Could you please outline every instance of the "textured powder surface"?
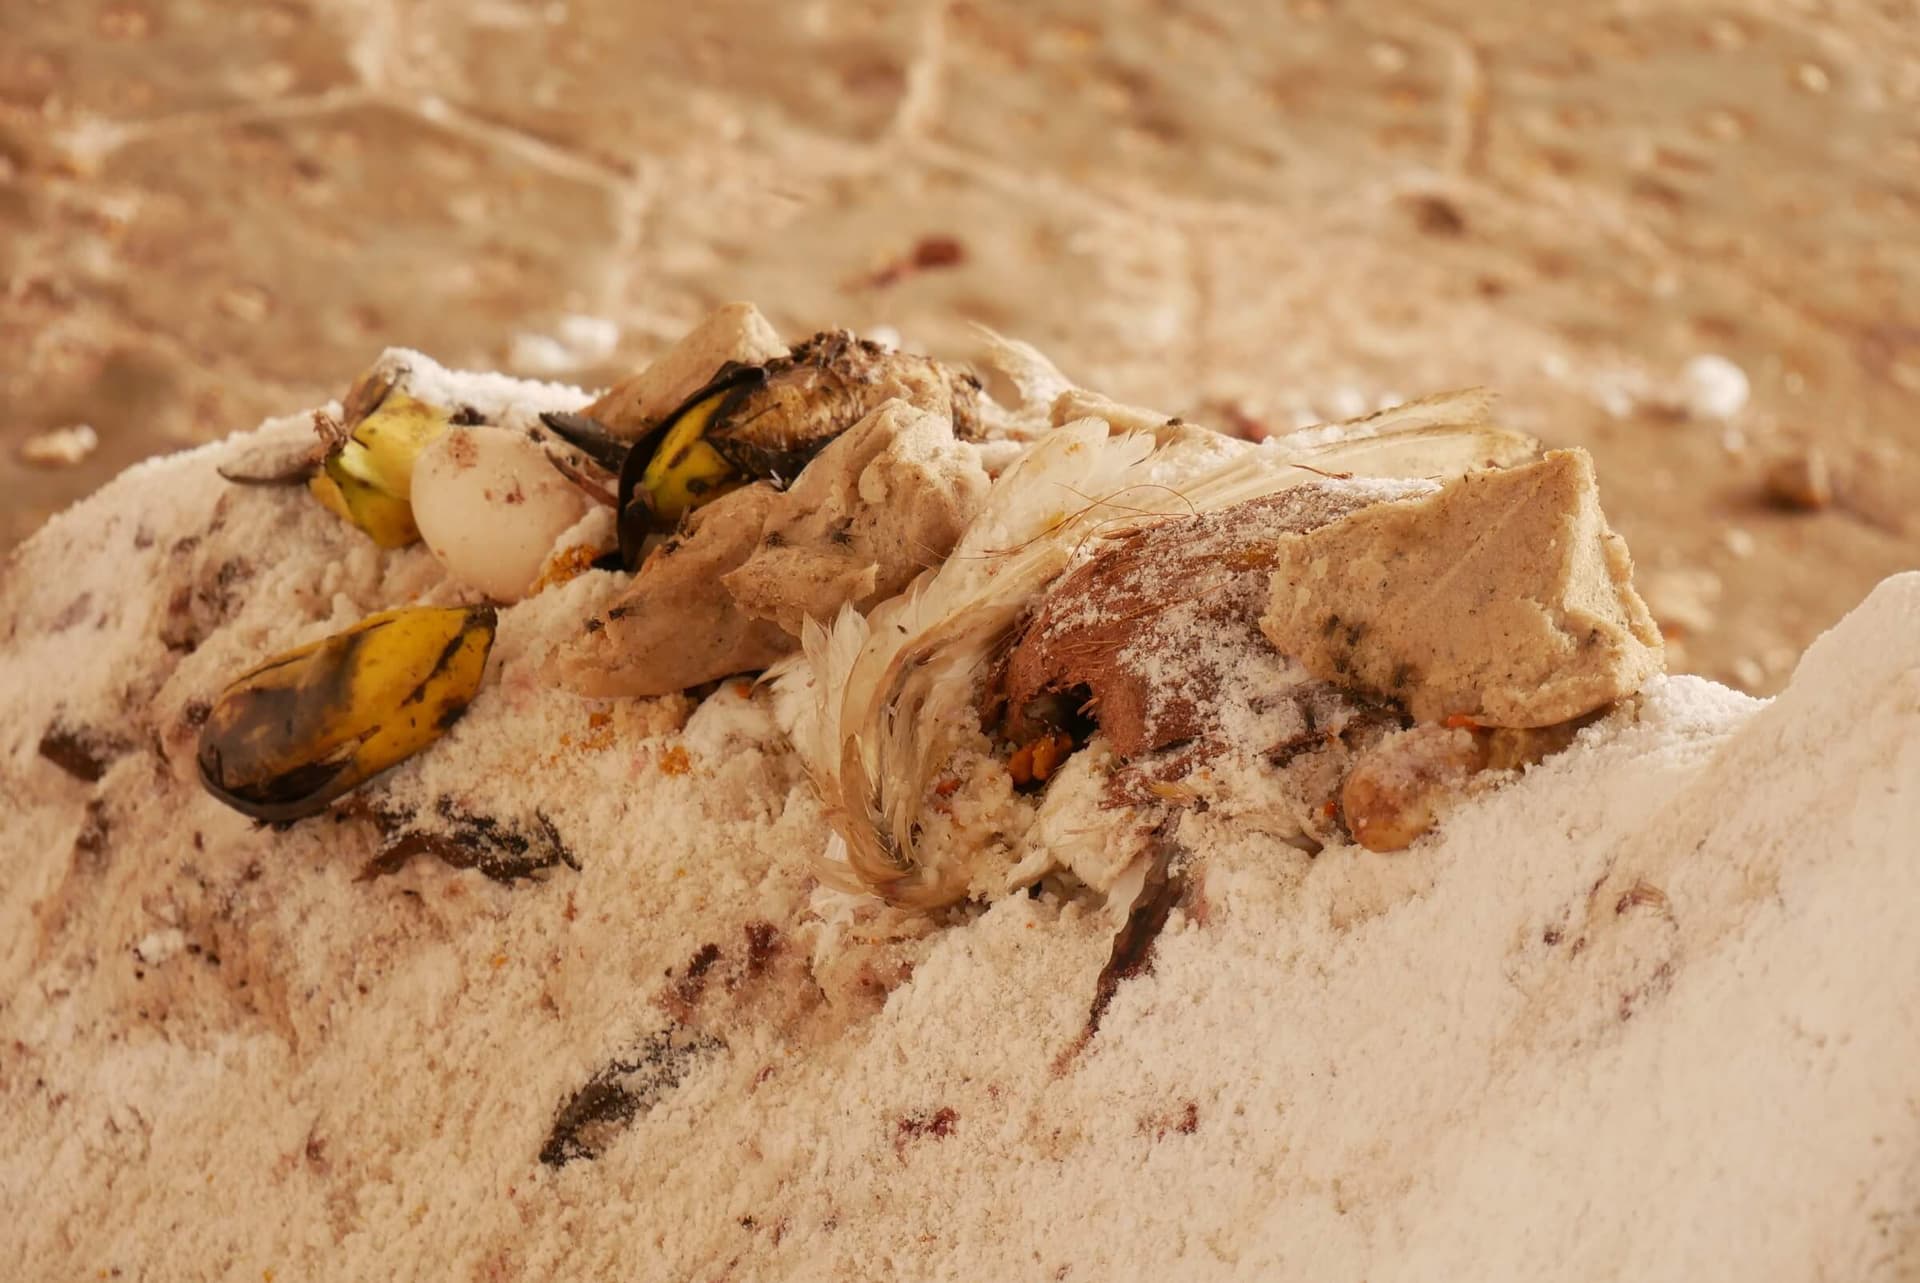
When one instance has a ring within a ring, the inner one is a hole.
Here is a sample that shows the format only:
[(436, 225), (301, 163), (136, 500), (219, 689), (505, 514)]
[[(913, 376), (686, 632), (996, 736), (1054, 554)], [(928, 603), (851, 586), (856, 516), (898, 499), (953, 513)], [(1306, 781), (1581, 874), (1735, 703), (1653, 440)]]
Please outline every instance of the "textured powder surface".
[[(282, 832), (258, 828), (204, 796), (192, 771), (194, 707), (250, 661), (403, 601), (449, 599), (429, 553), (383, 553), (295, 491), (227, 487), (212, 471), (231, 443), (137, 468), (24, 545), (0, 584), (0, 1102), (0, 1245), (16, 1278), (604, 1279), (1907, 1278), (1920, 1258), (1920, 941), (1909, 920), (1920, 886), (1920, 574), (1895, 577), (1807, 654), (1786, 694), (1766, 705), (1692, 678), (1658, 679), (1563, 754), (1452, 811), (1439, 835), (1396, 857), (1331, 845), (1315, 858), (1209, 813), (1188, 816), (1194, 892), (1157, 942), (1151, 973), (1121, 983), (1097, 1036), (1068, 1063), (1112, 935), (1102, 909), (1052, 895), (1007, 898), (931, 929), (911, 973), (874, 1013), (827, 1004), (809, 973), (817, 922), (805, 860), (826, 828), (759, 695), (736, 683), (705, 700), (588, 701), (538, 677), (554, 641), (623, 586), (596, 572), (503, 611), (489, 684), (446, 740), (373, 786), (383, 805), (429, 811), (443, 797), (511, 823), (544, 813), (581, 865), (508, 887), (420, 856), (390, 876), (356, 881), (378, 838), (366, 819), (319, 817)], [(561, 1109), (604, 1069), (653, 1055), (630, 1121), (589, 1136), (599, 1152), (555, 1168), (538, 1161)], [(103, 746), (100, 779), (82, 780), (36, 751), (55, 722)], [(456, 390), (485, 411), (566, 399), (555, 391), (474, 379)]]
[(1662, 668), (1661, 635), (1631, 582), (1632, 564), (1624, 542), (1608, 528), (1599, 506), (1591, 459), (1582, 451), (1556, 451), (1527, 466), (1467, 474), (1433, 495), (1366, 509), (1339, 522), (1279, 539), (1269, 608), (1260, 625), (1273, 644), (1325, 680), (1346, 682), (1404, 703), (1416, 719), (1431, 722), (1462, 714), (1492, 727), (1542, 727), (1575, 718), (1632, 693)]

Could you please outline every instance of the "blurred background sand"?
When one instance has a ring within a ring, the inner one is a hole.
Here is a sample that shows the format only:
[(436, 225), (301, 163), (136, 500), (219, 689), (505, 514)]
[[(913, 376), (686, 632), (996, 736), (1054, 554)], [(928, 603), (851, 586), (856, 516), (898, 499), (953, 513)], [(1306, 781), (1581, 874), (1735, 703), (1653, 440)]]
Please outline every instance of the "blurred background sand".
[(1920, 4), (1889, 0), (1712, 4), (1160, 3), (1151, 0), (853, 3), (376, 0), (219, 4), (193, 0), (0, 0), (0, 549), (131, 462), (335, 396), (389, 342), (453, 363), (598, 385), (644, 360), (716, 301), (753, 299), (793, 338), (829, 324), (894, 330), (911, 346), (966, 359), (979, 322), (1039, 344), (1090, 387), (1252, 435), (1462, 384), (1497, 388), (1506, 422), (1597, 455), (1608, 510), (1630, 541), (1678, 666), (1761, 692), (1777, 688), (1803, 646), (1885, 574), (1920, 563)]

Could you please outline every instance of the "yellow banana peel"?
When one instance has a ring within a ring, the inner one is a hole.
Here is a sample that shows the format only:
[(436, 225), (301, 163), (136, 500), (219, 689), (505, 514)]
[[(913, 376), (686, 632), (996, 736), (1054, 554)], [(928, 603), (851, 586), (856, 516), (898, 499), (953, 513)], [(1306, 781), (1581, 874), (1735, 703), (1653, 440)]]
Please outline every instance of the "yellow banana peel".
[(420, 538), (409, 503), (413, 464), (423, 449), (449, 427), (449, 412), (396, 390), (388, 393), (328, 458), (309, 484), (310, 491), (323, 506), (372, 537), (383, 548), (404, 547)]
[(459, 719), (480, 686), (496, 628), (492, 607), (452, 608), (413, 607), (378, 613), (339, 633), (273, 657), (237, 678), (215, 700), (199, 740), (198, 761), (203, 784), (217, 799), (250, 816), (271, 821), (290, 820), (317, 813), (338, 797), (432, 744)]
[(689, 511), (748, 481), (704, 438), (716, 410), (728, 396), (729, 388), (713, 393), (679, 414), (647, 463), (639, 487), (645, 492), (655, 523), (669, 529)]

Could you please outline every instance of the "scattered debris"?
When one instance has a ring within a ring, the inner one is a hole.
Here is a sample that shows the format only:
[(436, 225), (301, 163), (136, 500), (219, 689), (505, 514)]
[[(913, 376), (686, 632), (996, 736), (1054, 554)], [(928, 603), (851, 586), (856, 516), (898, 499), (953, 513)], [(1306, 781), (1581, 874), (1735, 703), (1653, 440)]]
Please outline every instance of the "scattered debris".
[(1136, 1133), (1156, 1141), (1163, 1140), (1169, 1135), (1191, 1135), (1197, 1132), (1199, 1124), (1199, 1109), (1196, 1101), (1187, 1100), (1178, 1108), (1144, 1114), (1136, 1122)]
[(966, 261), (967, 251), (962, 241), (956, 237), (944, 234), (930, 234), (921, 238), (908, 253), (890, 262), (857, 282), (859, 286), (872, 289), (888, 288), (916, 274), (959, 266)]
[(904, 1164), (906, 1149), (912, 1142), (927, 1138), (938, 1140), (945, 1139), (953, 1133), (959, 1116), (951, 1106), (943, 1106), (933, 1111), (920, 1110), (900, 1117), (896, 1123), (894, 1145), (896, 1154)]
[(1444, 197), (1432, 194), (1420, 194), (1406, 198), (1405, 204), (1412, 216), (1417, 229), (1428, 235), (1445, 238), (1458, 238), (1467, 231), (1466, 221), (1456, 204)]
[(112, 763), (132, 747), (119, 738), (94, 728), (56, 721), (47, 728), (37, 745), (39, 755), (74, 778), (87, 783), (98, 782)]
[(651, 1033), (633, 1052), (610, 1059), (562, 1104), (538, 1155), (541, 1163), (558, 1168), (576, 1160), (596, 1160), (624, 1129), (683, 1081), (696, 1065), (724, 1050), (726, 1045), (713, 1037), (672, 1029)]
[(1831, 465), (1825, 452), (1817, 448), (1810, 448), (1775, 459), (1767, 466), (1762, 479), (1763, 492), (1768, 502), (1777, 508), (1795, 512), (1812, 512), (1827, 509), (1834, 501), (1834, 485)]
[(36, 467), (57, 468), (76, 466), (90, 456), (98, 447), (99, 439), (94, 428), (84, 423), (50, 429), (27, 437), (18, 448), (18, 455), (23, 462)]
[(472, 869), (503, 885), (537, 877), (549, 869), (563, 866), (578, 872), (582, 866), (545, 812), (535, 809), (531, 823), (512, 823), (464, 809), (449, 798), (441, 798), (430, 818), (371, 808), (372, 816), (386, 834), (381, 846), (356, 878), (365, 881), (396, 872), (417, 854), (429, 854), (455, 869)]

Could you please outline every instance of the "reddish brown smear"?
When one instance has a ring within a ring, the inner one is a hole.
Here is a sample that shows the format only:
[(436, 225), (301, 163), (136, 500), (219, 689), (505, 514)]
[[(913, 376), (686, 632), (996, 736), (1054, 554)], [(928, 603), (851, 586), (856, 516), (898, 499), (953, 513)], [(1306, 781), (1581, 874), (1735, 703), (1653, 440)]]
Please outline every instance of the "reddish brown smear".
[(705, 987), (708, 974), (721, 957), (721, 950), (717, 944), (707, 943), (695, 952), (689, 960), (674, 987), (673, 998), (682, 1006), (690, 1007), (697, 1001)]
[(872, 273), (859, 283), (868, 288), (887, 288), (919, 272), (957, 267), (966, 261), (967, 253), (964, 243), (956, 237), (945, 234), (931, 234), (922, 237), (908, 254), (894, 260)]
[(1010, 738), (1022, 743), (1033, 737), (1018, 723), (1023, 708), (1041, 695), (1087, 687), (1100, 728), (1124, 759), (1206, 735), (1212, 703), (1230, 674), (1219, 670), (1219, 654), (1195, 654), (1180, 629), (1160, 627), (1169, 609), (1198, 601), (1207, 621), (1245, 636), (1248, 648), (1271, 649), (1257, 629), (1269, 582), (1268, 552), (1278, 534), (1310, 530), (1347, 514), (1371, 500), (1333, 487), (1312, 483), (1218, 511), (1166, 520), (1119, 536), (1050, 591), (1010, 654), (1005, 677)]
[(958, 1117), (957, 1112), (951, 1107), (943, 1106), (933, 1112), (921, 1111), (901, 1117), (897, 1122), (894, 1146), (897, 1154), (904, 1163), (906, 1146), (923, 1138), (944, 1139), (953, 1133)]
[(1057, 1065), (1062, 1071), (1075, 1055), (1094, 1035), (1122, 981), (1151, 971), (1153, 945), (1186, 888), (1186, 877), (1174, 867), (1176, 858), (1187, 854), (1176, 838), (1183, 812), (1175, 811), (1149, 835), (1147, 851), (1153, 862), (1125, 923), (1115, 937), (1108, 961), (1099, 975), (1084, 1032)]
[(746, 972), (749, 977), (757, 977), (764, 973), (779, 945), (779, 932), (773, 924), (763, 921), (754, 921), (745, 925), (744, 930), (747, 939)]
[(1197, 1132), (1199, 1120), (1197, 1102), (1187, 1100), (1180, 1109), (1148, 1114), (1141, 1117), (1137, 1125), (1138, 1133), (1156, 1140), (1164, 1139), (1168, 1134), (1191, 1135)]

